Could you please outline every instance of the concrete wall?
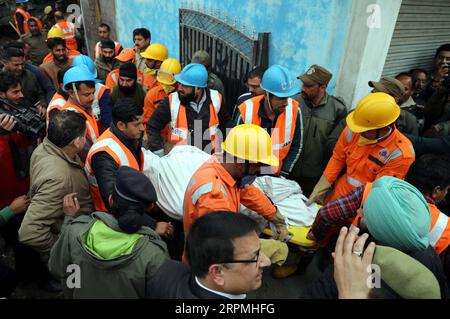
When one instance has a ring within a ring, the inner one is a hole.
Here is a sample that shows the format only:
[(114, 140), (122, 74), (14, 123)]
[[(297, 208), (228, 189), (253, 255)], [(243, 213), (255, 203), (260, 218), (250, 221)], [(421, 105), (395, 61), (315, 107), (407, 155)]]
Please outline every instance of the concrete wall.
[[(218, 13), (223, 20), (226, 16), (229, 24), (233, 25), (236, 18), (237, 26), (241, 31), (244, 26), (247, 34), (262, 32), (271, 32), (269, 64), (282, 64), (289, 68), (297, 75), (304, 72), (312, 64), (319, 64), (325, 66), (335, 75), (329, 86), (329, 92), (333, 92), (336, 85), (337, 76), (343, 54), (351, 16), (352, 0), (225, 0), (220, 2), (211, 0), (193, 0), (183, 4), (208, 12), (213, 8), (214, 16)], [(167, 46), (170, 56), (178, 58), (179, 54), (179, 23), (178, 10), (181, 4), (179, 0), (115, 0), (118, 37), (119, 41), (127, 47), (132, 47), (132, 30), (138, 27), (146, 27), (152, 31), (152, 43), (161, 43)]]
[(338, 84), (336, 88), (336, 95), (342, 96), (347, 103), (350, 109), (354, 108), (359, 100), (366, 95), (372, 90), (368, 85), (368, 81), (373, 80), (379, 80), (381, 76), (392, 37), (400, 8), (401, 0), (359, 0), (353, 2), (349, 32), (346, 38), (346, 42), (338, 80)]

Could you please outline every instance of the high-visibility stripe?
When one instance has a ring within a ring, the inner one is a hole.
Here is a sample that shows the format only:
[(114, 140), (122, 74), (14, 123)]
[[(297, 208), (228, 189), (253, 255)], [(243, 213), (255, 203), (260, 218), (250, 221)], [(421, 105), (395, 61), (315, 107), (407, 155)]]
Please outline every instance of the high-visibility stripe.
[(126, 154), (122, 148), (117, 143), (114, 139), (110, 138), (106, 138), (94, 144), (91, 148), (89, 152), (89, 153), (93, 153), (96, 150), (102, 147), (107, 147), (109, 148), (116, 154), (120, 161), (119, 166), (128, 166), (130, 165)]
[(251, 99), (245, 101), (246, 108), (245, 115), (245, 119), (244, 124), (250, 124), (252, 123), (253, 115), (253, 103)]
[(215, 110), (218, 115), (219, 112), (221, 107), (220, 96), (218, 91), (210, 89), (210, 97)]
[(358, 180), (351, 177), (347, 175), (347, 182), (353, 186), (356, 187), (362, 186), (365, 183), (363, 183)]
[(385, 164), (403, 155), (403, 154), (400, 148), (395, 148), (397, 149), (394, 149), (388, 157), (385, 162)]
[(200, 196), (207, 193), (211, 192), (213, 187), (213, 182), (210, 182), (199, 187), (192, 195), (192, 204), (195, 206)]
[(170, 125), (170, 129), (172, 132), (172, 134), (177, 136), (181, 138), (182, 139), (187, 139), (187, 130), (175, 127), (177, 122), (178, 115), (181, 103), (179, 99), (178, 94), (179, 93), (175, 92), (171, 94), (171, 98), (172, 100), (170, 104), (171, 120)]
[(94, 175), (92, 170), (88, 161), (86, 161), (85, 164), (84, 169), (90, 185), (97, 187), (98, 187), (98, 184), (95, 176)]
[(434, 226), (430, 232), (429, 241), (432, 246), (435, 246), (436, 244), (442, 236), (446, 228), (449, 221), (449, 217), (448, 217), (444, 214), (441, 212)]
[(351, 130), (347, 127), (346, 130), (346, 138), (347, 142), (350, 142), (352, 138), (353, 135)]
[[(201, 196), (212, 191), (213, 187), (213, 182), (209, 182), (211, 183), (207, 183), (201, 186), (197, 189), (195, 191), (192, 195), (192, 201), (193, 205), (196, 205), (197, 202), (200, 197)], [(220, 188), (220, 189), (225, 196), (228, 196), (228, 194), (226, 190), (222, 184)]]
[(293, 122), (292, 124), (293, 118), (293, 110), (292, 99), (288, 98), (288, 104), (286, 108), (285, 125), (284, 123), (285, 130), (284, 135), (284, 139), (281, 144), (277, 144), (273, 145), (273, 150), (278, 150), (288, 145), (292, 142), (290, 138)]

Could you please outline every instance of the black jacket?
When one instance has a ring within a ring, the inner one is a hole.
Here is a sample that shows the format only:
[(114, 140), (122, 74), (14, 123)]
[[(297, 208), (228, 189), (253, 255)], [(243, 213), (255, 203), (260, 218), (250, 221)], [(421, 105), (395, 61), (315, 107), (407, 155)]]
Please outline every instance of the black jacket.
[[(164, 145), (160, 133), (171, 120), (171, 116), (169, 102), (169, 98), (165, 97), (161, 102), (152, 115), (147, 125), (147, 132), (149, 143), (149, 149), (154, 152), (163, 149)], [(189, 131), (193, 133), (194, 127), (194, 120), (202, 120), (202, 134), (209, 129), (210, 110), (209, 105), (211, 104), (210, 89), (205, 89), (206, 95), (206, 99), (199, 113), (198, 113), (190, 107), (186, 107), (186, 113)], [(218, 116), (219, 118), (219, 128), (223, 135), (227, 127), (229, 127), (230, 115), (222, 103)], [(202, 140), (201, 150), (204, 150), (205, 148), (211, 142), (206, 138)], [(200, 148), (200, 145), (195, 145), (195, 138), (191, 138), (190, 145), (192, 145)], [(204, 134), (209, 137), (208, 133)], [(182, 104), (180, 107), (184, 107)]]
[[(109, 197), (113, 192), (116, 178), (116, 174), (119, 166), (111, 156), (105, 152), (98, 152), (92, 157), (91, 166), (94, 172), (101, 195), (106, 208), (109, 209)], [(110, 127), (111, 132), (130, 150), (136, 159), (139, 166), (141, 165), (140, 151), (142, 146), (142, 139), (137, 147), (112, 123)], [(156, 221), (146, 214), (145, 217), (149, 220), (144, 223), (154, 229), (156, 225)]]
[[(450, 292), (441, 261), (438, 254), (436, 252), (433, 247), (429, 246), (427, 249), (408, 254), (413, 258), (420, 262), (434, 274), (441, 288), (441, 299), (450, 299)], [(304, 292), (301, 298), (310, 299), (338, 299), (338, 292), (336, 284), (334, 280), (334, 265), (330, 264), (320, 278), (314, 281)], [(382, 280), (382, 287), (384, 291), (383, 297), (386, 298), (385, 294), (394, 298), (399, 298)]]
[(152, 278), (152, 280), (147, 283), (146, 298), (155, 299), (226, 299), (225, 297), (206, 290), (198, 285), (193, 274), (191, 272), (188, 265), (174, 260), (166, 260)]

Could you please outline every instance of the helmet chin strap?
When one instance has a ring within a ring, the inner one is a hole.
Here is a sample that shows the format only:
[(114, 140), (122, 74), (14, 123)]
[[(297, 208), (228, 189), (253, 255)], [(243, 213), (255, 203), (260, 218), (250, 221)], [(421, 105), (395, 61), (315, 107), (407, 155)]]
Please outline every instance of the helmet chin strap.
[(270, 101), (270, 97), (268, 92), (266, 92), (266, 99), (268, 103), (269, 108), (271, 112), (274, 112), (274, 110), (272, 106)]
[(72, 84), (72, 88), (75, 94), (76, 99), (80, 106), (81, 104), (77, 91), (75, 83), (70, 83)]

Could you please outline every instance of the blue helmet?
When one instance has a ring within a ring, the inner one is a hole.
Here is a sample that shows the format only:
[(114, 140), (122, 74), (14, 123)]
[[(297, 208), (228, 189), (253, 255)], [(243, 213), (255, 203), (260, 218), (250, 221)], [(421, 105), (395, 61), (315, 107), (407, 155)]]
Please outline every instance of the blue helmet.
[(299, 88), (295, 87), (295, 78), (290, 71), (286, 68), (280, 65), (274, 65), (268, 68), (264, 74), (260, 85), (262, 89), (280, 98), (284, 98), (292, 96), (300, 92)]
[(26, 3), (30, 0), (16, 0), (16, 4)]
[(203, 88), (207, 87), (208, 76), (208, 72), (205, 66), (201, 64), (193, 63), (187, 65), (180, 74), (174, 76), (177, 82), (187, 86), (198, 87)]
[(68, 91), (68, 84), (74, 83), (77, 82), (86, 82), (84, 81), (96, 82), (96, 80), (93, 76), (89, 69), (84, 65), (80, 65), (78, 66), (72, 67), (64, 73), (63, 84), (64, 91)]
[[(97, 70), (93, 61), (89, 56), (85, 55), (79, 55), (73, 58), (72, 67), (83, 65), (85, 65), (89, 70), (94, 78), (97, 79), (98, 75)], [(96, 80), (96, 82), (100, 82), (100, 80)]]

